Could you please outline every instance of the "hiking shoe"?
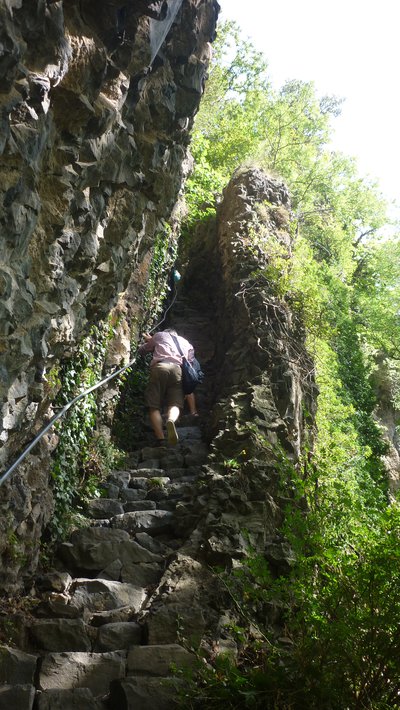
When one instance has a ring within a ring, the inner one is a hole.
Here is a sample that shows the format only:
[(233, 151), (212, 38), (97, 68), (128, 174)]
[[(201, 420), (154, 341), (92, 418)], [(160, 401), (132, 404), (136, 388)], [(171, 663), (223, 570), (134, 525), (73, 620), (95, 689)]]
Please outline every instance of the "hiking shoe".
[(178, 442), (178, 436), (176, 431), (175, 424), (172, 420), (167, 420), (166, 425), (168, 440), (168, 444), (175, 446)]

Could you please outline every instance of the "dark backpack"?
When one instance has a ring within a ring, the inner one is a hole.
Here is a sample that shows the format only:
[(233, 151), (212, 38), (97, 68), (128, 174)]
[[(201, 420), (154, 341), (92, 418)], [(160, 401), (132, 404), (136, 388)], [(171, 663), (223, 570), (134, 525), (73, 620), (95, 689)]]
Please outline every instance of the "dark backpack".
[(197, 385), (203, 381), (204, 377), (199, 361), (195, 358), (190, 362), (185, 358), (180, 347), (177, 339), (175, 336), (171, 335), (179, 352), (182, 357), (182, 362), (181, 366), (182, 374), (182, 386), (184, 394), (192, 394)]

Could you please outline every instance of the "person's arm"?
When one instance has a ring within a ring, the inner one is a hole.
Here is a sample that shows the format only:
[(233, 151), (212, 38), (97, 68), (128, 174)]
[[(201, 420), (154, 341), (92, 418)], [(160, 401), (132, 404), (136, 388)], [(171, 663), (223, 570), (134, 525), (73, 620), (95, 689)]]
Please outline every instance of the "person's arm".
[(152, 351), (155, 347), (155, 343), (152, 336), (148, 333), (144, 333), (143, 337), (145, 341), (145, 342), (140, 345), (138, 349), (138, 354), (141, 355), (145, 354)]

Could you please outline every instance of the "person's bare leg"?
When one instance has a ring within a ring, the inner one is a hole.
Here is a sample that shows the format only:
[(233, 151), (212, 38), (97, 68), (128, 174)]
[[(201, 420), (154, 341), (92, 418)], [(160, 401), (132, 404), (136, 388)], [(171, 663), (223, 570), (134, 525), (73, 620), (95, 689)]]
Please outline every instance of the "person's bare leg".
[(192, 415), (197, 415), (197, 413), (195, 397), (194, 393), (193, 393), (186, 395), (186, 398), (189, 409), (189, 413)]
[(179, 407), (175, 406), (170, 406), (167, 411), (167, 420), (166, 424), (168, 439), (168, 443), (172, 445), (176, 445), (178, 441), (178, 437), (175, 426), (175, 423), (179, 417), (180, 411)]
[[(156, 409), (150, 409), (149, 412), (150, 421), (155, 435), (158, 440), (164, 440), (163, 424), (160, 410)], [(179, 409), (178, 412), (179, 414)]]

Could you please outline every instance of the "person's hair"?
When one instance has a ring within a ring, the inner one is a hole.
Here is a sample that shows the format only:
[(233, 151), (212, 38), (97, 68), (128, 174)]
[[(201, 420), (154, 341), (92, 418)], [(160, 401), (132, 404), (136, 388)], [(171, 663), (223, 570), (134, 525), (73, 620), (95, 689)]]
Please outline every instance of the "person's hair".
[(175, 329), (173, 328), (166, 328), (165, 331), (166, 332), (172, 335), (177, 335), (177, 333)]

